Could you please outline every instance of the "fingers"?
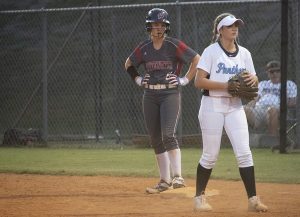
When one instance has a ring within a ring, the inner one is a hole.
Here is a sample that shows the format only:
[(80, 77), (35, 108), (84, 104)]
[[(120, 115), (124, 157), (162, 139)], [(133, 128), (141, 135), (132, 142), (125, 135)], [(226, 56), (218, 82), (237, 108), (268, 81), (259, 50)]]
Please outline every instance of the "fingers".
[(253, 81), (250, 79), (245, 79), (244, 82), (245, 82), (247, 86), (252, 86), (250, 87), (254, 86), (255, 82), (254, 84)]
[(178, 77), (174, 74), (167, 74), (166, 79), (169, 83), (170, 84), (175, 85), (179, 85)]
[(242, 76), (243, 79), (246, 84), (248, 85), (252, 84), (253, 76), (249, 73), (243, 73)]
[(247, 85), (252, 87), (255, 86), (256, 86), (257, 80), (255, 75), (248, 73), (244, 73), (246, 74), (243, 74), (244, 81)]
[(142, 80), (142, 85), (144, 85), (148, 84), (150, 79), (150, 75), (149, 74), (145, 74), (145, 75)]
[(257, 86), (257, 82), (255, 78), (252, 79), (252, 78), (249, 80), (245, 80), (245, 82), (248, 86), (252, 87)]
[(166, 80), (172, 80), (177, 79), (177, 76), (174, 74), (169, 74), (169, 72), (166, 76)]

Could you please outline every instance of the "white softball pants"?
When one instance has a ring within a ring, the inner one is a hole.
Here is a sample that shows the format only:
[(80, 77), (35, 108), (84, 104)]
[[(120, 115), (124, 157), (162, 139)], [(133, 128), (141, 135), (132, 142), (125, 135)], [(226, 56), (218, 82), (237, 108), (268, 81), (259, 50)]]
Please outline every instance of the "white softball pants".
[(238, 167), (248, 167), (253, 166), (253, 159), (249, 144), (249, 134), (247, 121), (244, 109), (240, 98), (235, 97), (229, 98), (219, 97), (203, 96), (202, 99), (198, 117), (202, 133), (203, 147), (203, 151), (199, 162), (205, 169), (212, 169), (215, 165), (219, 154), (221, 142), (223, 126), (227, 134), (233, 148), (234, 153), (238, 163)]

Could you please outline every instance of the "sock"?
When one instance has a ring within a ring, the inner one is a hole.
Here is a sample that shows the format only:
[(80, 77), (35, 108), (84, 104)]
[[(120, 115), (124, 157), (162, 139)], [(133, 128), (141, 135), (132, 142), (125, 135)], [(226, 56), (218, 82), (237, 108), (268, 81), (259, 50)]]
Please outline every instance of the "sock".
[(211, 174), (212, 170), (213, 169), (207, 169), (201, 166), (199, 162), (197, 169), (196, 186), (196, 196), (201, 196), (199, 195), (204, 194), (205, 190)]
[(170, 162), (172, 174), (174, 176), (180, 176), (181, 178), (181, 153), (180, 149), (176, 149), (168, 151), (168, 155)]
[(170, 171), (170, 162), (167, 151), (159, 154), (156, 154), (156, 158), (159, 169), (160, 174), (160, 178), (164, 180), (165, 182), (169, 183), (171, 182)]
[(255, 181), (254, 168), (253, 166), (249, 166), (251, 167), (239, 168), (240, 175), (243, 181), (248, 197), (249, 198), (253, 196), (256, 196), (256, 186)]

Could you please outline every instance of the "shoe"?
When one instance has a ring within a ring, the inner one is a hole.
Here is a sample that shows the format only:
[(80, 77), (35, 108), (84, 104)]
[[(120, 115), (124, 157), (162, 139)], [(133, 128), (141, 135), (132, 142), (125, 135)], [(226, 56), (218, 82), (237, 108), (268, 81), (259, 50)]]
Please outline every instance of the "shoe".
[(172, 186), (171, 182), (170, 184), (164, 181), (165, 180), (160, 180), (158, 184), (156, 186), (152, 187), (147, 187), (146, 189), (146, 193), (150, 194), (154, 194), (162, 192), (167, 190)]
[(268, 208), (268, 207), (261, 202), (259, 198), (260, 197), (254, 196), (250, 198), (249, 197), (248, 204), (248, 209), (249, 211), (260, 212), (267, 212)]
[(212, 209), (212, 207), (207, 203), (205, 195), (201, 194), (203, 195), (194, 197), (194, 211), (197, 212), (202, 212), (211, 211)]
[(184, 184), (184, 180), (183, 178), (179, 176), (175, 176), (172, 181), (172, 184), (174, 189), (179, 188), (186, 187), (185, 182)]

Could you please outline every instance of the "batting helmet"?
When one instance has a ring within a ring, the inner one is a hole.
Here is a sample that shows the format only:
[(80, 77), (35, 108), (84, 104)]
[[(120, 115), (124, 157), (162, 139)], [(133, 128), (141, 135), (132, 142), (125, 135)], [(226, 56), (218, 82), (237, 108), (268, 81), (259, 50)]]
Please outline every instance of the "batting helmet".
[(151, 23), (158, 22), (162, 22), (166, 24), (166, 29), (165, 33), (169, 33), (170, 29), (170, 22), (168, 16), (169, 18), (167, 11), (163, 9), (159, 8), (152, 8), (148, 13), (146, 17), (146, 24), (145, 22), (146, 29), (148, 32), (151, 31)]

